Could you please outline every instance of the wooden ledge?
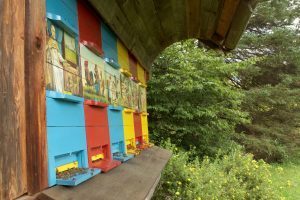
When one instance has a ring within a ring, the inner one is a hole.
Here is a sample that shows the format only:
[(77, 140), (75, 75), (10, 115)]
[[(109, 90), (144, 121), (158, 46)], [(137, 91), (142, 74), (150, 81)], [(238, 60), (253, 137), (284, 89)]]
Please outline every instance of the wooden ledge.
[(145, 150), (138, 156), (124, 163), (118, 167), (107, 173), (98, 175), (86, 182), (76, 187), (70, 187), (56, 186), (48, 189), (40, 193), (35, 199), (40, 200), (66, 200), (70, 199), (75, 200), (95, 200), (99, 199), (112, 200), (141, 200), (150, 199), (156, 186), (157, 186), (161, 173), (171, 156), (171, 152), (155, 146), (146, 150)]

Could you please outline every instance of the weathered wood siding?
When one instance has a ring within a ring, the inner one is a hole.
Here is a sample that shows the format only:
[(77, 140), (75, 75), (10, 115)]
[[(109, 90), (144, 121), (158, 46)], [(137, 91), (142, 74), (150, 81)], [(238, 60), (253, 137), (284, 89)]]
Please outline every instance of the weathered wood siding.
[(45, 5), (45, 0), (26, 0), (25, 19), (25, 94), (26, 116), (26, 134), (27, 142), (26, 140), (27, 154), (27, 171), (28, 193), (33, 194), (38, 192), (47, 187), (47, 162), (46, 133), (46, 123), (45, 92), (45, 85), (44, 68), (46, 60), (45, 59), (46, 32)]
[(24, 60), (24, 45), (25, 1), (13, 0), (1, 0), (0, 3), (0, 199), (12, 199), (27, 192), (27, 182), (26, 178), (27, 174), (26, 157), (26, 131), (25, 98), (25, 84), (24, 73), (25, 69)]

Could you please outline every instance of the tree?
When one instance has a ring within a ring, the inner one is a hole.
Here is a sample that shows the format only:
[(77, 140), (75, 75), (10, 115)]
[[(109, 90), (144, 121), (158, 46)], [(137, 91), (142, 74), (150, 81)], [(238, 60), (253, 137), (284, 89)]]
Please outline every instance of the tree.
[(260, 3), (248, 26), (246, 33), (242, 39), (238, 48), (230, 60), (246, 60), (254, 57), (259, 58), (255, 65), (250, 65), (240, 70), (236, 85), (243, 89), (245, 96), (242, 105), (242, 109), (250, 114), (252, 122), (241, 124), (237, 129), (239, 133), (236, 138), (239, 143), (245, 145), (246, 149), (254, 154), (256, 158), (262, 158), (268, 161), (281, 161), (287, 157), (294, 157), (300, 151), (300, 103), (300, 36), (299, 25), (300, 9), (300, 2), (295, 0), (265, 0)]
[(223, 57), (214, 52), (210, 52), (198, 47), (198, 40), (190, 40), (185, 42), (177, 43), (168, 48), (158, 57), (153, 66), (153, 71), (152, 78), (148, 86), (148, 100), (150, 116), (150, 128), (154, 141), (159, 142), (168, 138), (175, 144), (188, 150), (192, 146), (196, 147), (198, 155), (203, 156), (203, 155), (214, 156), (221, 148), (225, 151), (229, 150), (232, 144), (231, 137), (237, 124), (241, 123), (246, 121), (246, 114), (240, 111), (240, 107), (242, 96), (238, 89), (237, 90), (227, 78), (234, 76), (238, 65), (234, 64), (226, 64)]

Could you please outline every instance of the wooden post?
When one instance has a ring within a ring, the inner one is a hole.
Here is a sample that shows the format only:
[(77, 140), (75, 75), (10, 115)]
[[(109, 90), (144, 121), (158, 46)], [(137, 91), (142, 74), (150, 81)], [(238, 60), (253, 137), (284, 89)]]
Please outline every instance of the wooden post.
[(45, 56), (46, 44), (46, 35), (45, 0), (26, 0), (25, 19), (25, 81), (26, 119), (27, 153), (27, 173), (28, 193), (33, 194), (38, 192), (47, 187), (48, 180), (47, 179), (47, 158), (46, 135), (46, 119), (45, 92), (44, 69), (46, 62)]
[(13, 199), (27, 192), (26, 167), (26, 131), (25, 108), (24, 56), (24, 22), (25, 1), (15, 0), (1, 0), (0, 3), (0, 199)]

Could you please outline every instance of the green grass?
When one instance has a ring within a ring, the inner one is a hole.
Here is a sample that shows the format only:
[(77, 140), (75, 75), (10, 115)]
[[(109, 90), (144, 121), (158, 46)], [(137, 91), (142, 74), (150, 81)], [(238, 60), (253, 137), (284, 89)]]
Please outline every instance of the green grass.
[(274, 185), (278, 188), (278, 193), (287, 200), (299, 200), (300, 198), (300, 164), (284, 164), (280, 165), (273, 165), (271, 169), (272, 177), (272, 181)]

